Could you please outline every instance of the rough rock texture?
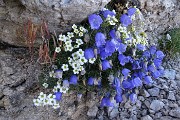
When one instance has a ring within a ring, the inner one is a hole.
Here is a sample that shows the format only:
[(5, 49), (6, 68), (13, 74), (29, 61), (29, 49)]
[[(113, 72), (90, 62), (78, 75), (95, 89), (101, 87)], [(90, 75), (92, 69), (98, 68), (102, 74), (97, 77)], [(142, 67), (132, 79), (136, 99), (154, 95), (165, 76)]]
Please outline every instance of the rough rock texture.
[(178, 0), (139, 0), (141, 7), (141, 11), (143, 12), (145, 20), (146, 29), (146, 33), (147, 33), (151, 44), (152, 44), (156, 43), (159, 38), (161, 38), (161, 36), (158, 36), (162, 33), (165, 33), (166, 31), (180, 26), (180, 20), (179, 22), (180, 16), (180, 11), (179, 13), (180, 5), (180, 1)]
[(27, 23), (28, 19), (30, 19), (35, 23), (38, 25), (42, 24), (43, 20), (48, 22), (48, 27), (51, 32), (56, 31), (57, 33), (64, 32), (71, 29), (71, 25), (74, 23), (80, 22), (85, 19), (88, 15), (97, 11), (103, 8), (110, 0), (0, 0), (0, 42), (3, 41), (13, 45), (21, 46), (25, 46), (25, 40), (23, 36), (24, 24)]

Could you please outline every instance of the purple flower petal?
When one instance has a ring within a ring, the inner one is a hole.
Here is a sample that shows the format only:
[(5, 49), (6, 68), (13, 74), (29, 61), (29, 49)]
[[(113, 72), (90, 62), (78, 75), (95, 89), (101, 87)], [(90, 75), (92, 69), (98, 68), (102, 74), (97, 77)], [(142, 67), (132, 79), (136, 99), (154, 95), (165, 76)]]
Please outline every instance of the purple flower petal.
[(115, 13), (109, 10), (104, 10), (106, 11), (102, 11), (103, 16), (106, 18), (109, 16), (107, 15), (111, 16), (115, 16)]
[(63, 80), (63, 85), (65, 88), (69, 87), (69, 81), (67, 80)]
[(142, 82), (140, 78), (138, 77), (134, 78), (132, 81), (132, 85), (135, 87), (142, 86)]
[(112, 29), (109, 33), (109, 35), (112, 37), (110, 38), (116, 39), (116, 33), (115, 29)]
[(125, 14), (123, 14), (122, 16), (121, 14), (120, 20), (121, 24), (125, 27), (126, 27), (132, 23), (132, 21), (130, 17)]
[(95, 51), (91, 48), (89, 48), (85, 50), (84, 53), (85, 58), (89, 60), (90, 59), (95, 57), (94, 52)]
[(77, 84), (78, 77), (76, 75), (72, 75), (70, 78), (70, 82), (68, 83), (75, 85)]
[(102, 19), (99, 15), (94, 14), (90, 14), (92, 15), (89, 15), (88, 20), (91, 27), (91, 29), (99, 29), (101, 24), (102, 24), (103, 20)]
[(54, 98), (58, 101), (60, 101), (62, 98), (62, 93), (60, 92), (56, 92), (55, 94), (56, 98)]
[(100, 32), (98, 32), (95, 37), (96, 45), (97, 47), (101, 47), (101, 46), (105, 45), (106, 41), (105, 40), (106, 38), (104, 34)]
[(151, 76), (145, 76), (144, 79), (144, 84), (149, 84), (153, 83)]
[(115, 94), (117, 95), (113, 98), (116, 100), (116, 103), (119, 103), (123, 101), (122, 95), (120, 94)]
[(101, 105), (99, 106), (104, 107), (113, 107), (114, 106), (113, 102), (112, 104), (109, 97), (103, 97), (103, 99), (101, 101)]
[(102, 63), (102, 70), (106, 70), (110, 68), (112, 68), (112, 67), (109, 62), (108, 60), (103, 60)]
[(122, 73), (126, 79), (127, 75), (128, 76), (131, 71), (129, 69), (125, 68), (122, 70)]
[(129, 8), (127, 12), (129, 16), (131, 16), (135, 14), (136, 10), (136, 8)]
[(143, 51), (146, 49), (144, 45), (140, 44), (137, 44), (137, 49)]
[(121, 54), (125, 52), (127, 47), (128, 46), (122, 43), (120, 43), (119, 46), (118, 50), (119, 54)]
[(91, 86), (92, 85), (94, 85), (94, 78), (90, 77), (88, 80), (88, 83), (87, 84)]
[(121, 65), (123, 66), (127, 63), (129, 62), (129, 57), (124, 56), (126, 55), (120, 54), (118, 57), (118, 59)]
[(158, 50), (156, 53), (156, 58), (160, 59), (161, 61), (165, 56), (162, 51)]
[(61, 70), (56, 70), (55, 73), (56, 78), (61, 79), (62, 77), (63, 71)]

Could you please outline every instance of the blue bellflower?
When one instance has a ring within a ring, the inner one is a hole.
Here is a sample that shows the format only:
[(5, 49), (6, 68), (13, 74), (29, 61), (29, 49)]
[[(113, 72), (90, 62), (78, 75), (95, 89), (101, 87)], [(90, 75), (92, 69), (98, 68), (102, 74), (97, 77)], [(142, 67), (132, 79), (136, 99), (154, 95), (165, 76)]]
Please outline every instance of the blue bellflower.
[(54, 98), (58, 101), (60, 101), (62, 98), (62, 93), (60, 92), (56, 92), (55, 95), (56, 97)]
[(151, 76), (145, 76), (144, 79), (144, 84), (149, 84), (153, 83)]
[(91, 48), (87, 48), (86, 50), (85, 48), (84, 55), (87, 60), (88, 60), (95, 57), (94, 52), (95, 51)]
[(94, 85), (94, 78), (90, 77), (88, 80), (88, 83), (86, 84), (90, 85)]
[(129, 69), (125, 68), (122, 70), (122, 73), (126, 79), (127, 75), (128, 76), (131, 71)]
[(103, 10), (105, 11), (102, 11), (103, 16), (106, 18), (109, 16), (107, 15), (111, 16), (115, 16), (115, 13), (113, 11), (107, 10)]
[(136, 10), (136, 8), (129, 8), (127, 12), (129, 16), (131, 16), (135, 14)]
[(140, 44), (137, 44), (137, 49), (143, 51), (146, 49), (144, 45)]
[(91, 29), (99, 29), (101, 24), (103, 23), (103, 22), (102, 18), (98, 15), (94, 14), (90, 14), (92, 15), (89, 15), (88, 20), (91, 27)]
[(121, 24), (125, 27), (129, 26), (132, 22), (131, 18), (127, 15), (126, 14), (122, 14), (124, 15), (121, 15), (120, 20)]
[(115, 94), (117, 95), (113, 98), (116, 100), (116, 103), (119, 103), (123, 101), (122, 95), (120, 94)]
[(122, 85), (123, 88), (128, 89), (132, 89), (133, 88), (132, 83), (127, 80), (123, 80)]
[(105, 46), (106, 41), (105, 40), (106, 38), (104, 34), (100, 32), (98, 32), (95, 37), (96, 46), (99, 47), (103, 46), (104, 44)]
[(118, 50), (119, 54), (121, 54), (125, 52), (127, 47), (128, 46), (122, 43), (120, 43), (119, 46)]
[(56, 70), (55, 73), (56, 78), (61, 79), (62, 77), (63, 71), (61, 70)]
[(127, 63), (129, 62), (129, 57), (122, 54), (121, 53), (118, 57), (118, 59), (121, 65), (123, 66)]
[(68, 83), (75, 85), (77, 84), (78, 77), (76, 75), (72, 75), (70, 78), (70, 82)]
[(109, 36), (110, 35), (112, 39), (116, 39), (116, 33), (115, 29), (113, 29), (109, 32)]
[(134, 87), (142, 86), (142, 82), (140, 78), (139, 77), (135, 77), (137, 78), (134, 78), (131, 82)]
[(165, 56), (162, 51), (158, 50), (156, 53), (156, 58), (162, 60)]
[(115, 104), (111, 103), (110, 97), (103, 97), (103, 99), (101, 101), (101, 105), (99, 106), (104, 107), (113, 107), (114, 105)]
[(102, 70), (106, 70), (110, 68), (112, 68), (112, 67), (109, 62), (108, 60), (103, 60), (102, 63)]
[(105, 47), (105, 52), (110, 54), (114, 53), (116, 49), (114, 48), (116, 48), (116, 44), (111, 40), (112, 41), (107, 41)]

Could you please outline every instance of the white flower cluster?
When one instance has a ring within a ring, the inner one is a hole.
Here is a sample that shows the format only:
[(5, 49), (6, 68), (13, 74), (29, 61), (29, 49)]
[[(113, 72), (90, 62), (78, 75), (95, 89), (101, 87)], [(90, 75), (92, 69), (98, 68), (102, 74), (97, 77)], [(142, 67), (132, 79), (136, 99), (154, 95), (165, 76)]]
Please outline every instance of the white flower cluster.
[(69, 87), (63, 86), (61, 85), (60, 81), (58, 81), (56, 86), (54, 86), (53, 91), (54, 93), (59, 92), (63, 93), (67, 93), (67, 92), (69, 89)]
[(42, 106), (49, 105), (53, 106), (54, 109), (56, 109), (60, 107), (59, 103), (55, 100), (55, 95), (51, 94), (47, 95), (42, 92), (41, 92), (37, 99), (34, 99), (33, 102), (35, 106)]
[(114, 16), (112, 16), (108, 15), (106, 19), (107, 22), (111, 25), (116, 25), (116, 24), (118, 21), (116, 17)]
[(72, 54), (72, 58), (70, 57), (69, 56), (68, 61), (70, 65), (73, 69), (73, 73), (76, 74), (80, 74), (78, 73), (84, 70), (83, 64), (84, 66), (84, 63), (87, 63), (87, 60), (84, 56), (84, 51), (81, 49), (79, 49), (79, 50), (75, 52)]
[(87, 31), (84, 27), (80, 26), (78, 30), (78, 28), (74, 23), (72, 27), (74, 33), (79, 36), (82, 37), (85, 35), (83, 34), (87, 32)]

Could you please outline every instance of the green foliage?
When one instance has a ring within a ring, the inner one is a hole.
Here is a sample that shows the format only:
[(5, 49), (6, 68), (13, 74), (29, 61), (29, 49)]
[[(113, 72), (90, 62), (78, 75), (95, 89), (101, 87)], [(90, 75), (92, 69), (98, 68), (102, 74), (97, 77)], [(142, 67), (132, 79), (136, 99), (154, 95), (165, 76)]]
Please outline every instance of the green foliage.
[[(168, 31), (166, 35), (164, 35), (162, 39), (158, 41), (159, 43), (160, 50), (161, 48), (166, 54), (167, 55), (170, 57), (173, 57), (176, 53), (180, 53), (180, 28), (175, 28), (177, 29), (173, 29), (169, 31)], [(167, 34), (169, 34), (171, 38), (172, 39), (168, 39), (167, 37)]]

